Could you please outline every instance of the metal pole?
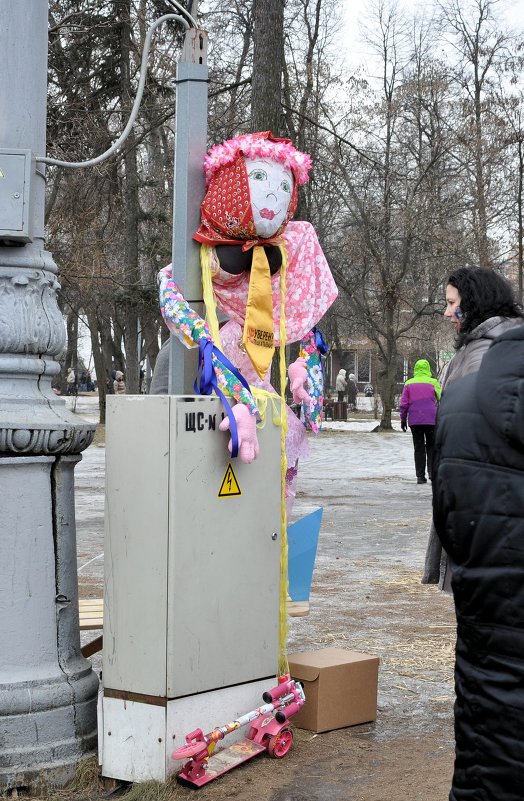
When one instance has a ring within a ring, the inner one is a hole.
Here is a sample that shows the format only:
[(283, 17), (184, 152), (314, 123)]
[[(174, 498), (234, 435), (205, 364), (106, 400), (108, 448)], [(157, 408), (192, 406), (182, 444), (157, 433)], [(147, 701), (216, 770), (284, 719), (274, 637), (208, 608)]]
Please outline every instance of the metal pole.
[(95, 752), (98, 679), (80, 652), (73, 477), (74, 467), (93, 438), (94, 426), (79, 422), (51, 390), (51, 379), (61, 371), (56, 358), (65, 348), (65, 326), (57, 304), (57, 268), (44, 246), (44, 214), (45, 166), (35, 164), (34, 155), (45, 153), (48, 0), (2, 0), (2, 23), (0, 27), (0, 311), (0, 495), (2, 502), (0, 537), (0, 788), (38, 787), (44, 783), (62, 785), (72, 774), (80, 757)]
[[(205, 191), (205, 180), (203, 165), (207, 141), (207, 35), (203, 30), (193, 28), (186, 32), (185, 44), (177, 69), (176, 123), (174, 185), (174, 209), (172, 259), (174, 280), (179, 284), (187, 300), (197, 313), (203, 314), (202, 291), (200, 272), (199, 245), (191, 238), (200, 221), (200, 207)], [(185, 349), (172, 334), (170, 344), (169, 394), (193, 394), (193, 386), (197, 365), (197, 351)]]

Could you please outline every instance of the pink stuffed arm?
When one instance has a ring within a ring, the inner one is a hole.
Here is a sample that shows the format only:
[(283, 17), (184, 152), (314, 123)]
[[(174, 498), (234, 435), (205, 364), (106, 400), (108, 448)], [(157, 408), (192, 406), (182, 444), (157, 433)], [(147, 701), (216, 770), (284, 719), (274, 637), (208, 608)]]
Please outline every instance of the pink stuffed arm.
[[(238, 454), (241, 461), (247, 464), (252, 463), (257, 457), (259, 453), (259, 447), (256, 429), (256, 420), (255, 415), (251, 414), (249, 409), (244, 403), (238, 403), (231, 408), (237, 425), (239, 449)], [(220, 431), (227, 431), (230, 427), (229, 417), (226, 416), (219, 425)], [(228, 446), (230, 453), (232, 450), (232, 443), (230, 439)]]
[(288, 369), (288, 373), (290, 384), (290, 389), (295, 403), (308, 402), (310, 398), (307, 388), (309, 384), (305, 359), (300, 357), (294, 362), (289, 365)]

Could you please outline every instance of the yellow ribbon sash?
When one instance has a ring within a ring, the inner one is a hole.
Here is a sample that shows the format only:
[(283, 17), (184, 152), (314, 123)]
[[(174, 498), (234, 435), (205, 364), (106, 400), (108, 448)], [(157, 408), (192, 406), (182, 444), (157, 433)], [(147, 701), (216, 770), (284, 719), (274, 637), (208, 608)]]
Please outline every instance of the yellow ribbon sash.
[(256, 245), (253, 249), (253, 255), (243, 335), (243, 345), (259, 377), (264, 378), (271, 363), (275, 349), (274, 343), (273, 306), (270, 268), (264, 248)]

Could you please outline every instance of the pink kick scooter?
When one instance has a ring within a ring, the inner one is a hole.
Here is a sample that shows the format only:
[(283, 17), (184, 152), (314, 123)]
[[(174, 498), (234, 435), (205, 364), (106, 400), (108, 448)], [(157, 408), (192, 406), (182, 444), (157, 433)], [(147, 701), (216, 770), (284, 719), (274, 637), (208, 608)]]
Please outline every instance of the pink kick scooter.
[[(180, 781), (199, 787), (220, 776), (246, 761), (265, 751), (273, 758), (282, 758), (289, 752), (293, 743), (293, 734), (287, 720), (299, 710), (305, 701), (304, 691), (301, 684), (291, 679), (288, 674), (278, 678), (278, 685), (263, 694), (264, 705), (243, 715), (233, 722), (217, 727), (205, 735), (200, 728), (186, 736), (186, 744), (173, 752), (172, 759), (177, 760), (190, 759), (183, 766), (177, 777)], [(250, 722), (248, 736), (213, 754), (217, 743), (227, 735)]]

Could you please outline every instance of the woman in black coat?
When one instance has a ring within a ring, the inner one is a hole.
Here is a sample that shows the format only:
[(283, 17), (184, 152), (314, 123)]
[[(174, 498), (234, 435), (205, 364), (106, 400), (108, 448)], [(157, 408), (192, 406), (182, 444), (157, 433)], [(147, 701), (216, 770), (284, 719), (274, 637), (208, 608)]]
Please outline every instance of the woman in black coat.
[(484, 356), (479, 372), (457, 380), (449, 387), (441, 403), (436, 433), (434, 473), (434, 522), (442, 544), (453, 560), (452, 584), (457, 616), (457, 636), (455, 678), (456, 699), (455, 715), (456, 759), (450, 801), (521, 801), (524, 797), (524, 326), (519, 326), (497, 338)]
[[(484, 355), (494, 340), (510, 328), (523, 324), (523, 310), (516, 302), (512, 287), (505, 279), (491, 269), (462, 267), (449, 276), (446, 291), (444, 318), (448, 320), (456, 332), (455, 345), (457, 352), (447, 366), (441, 383), (443, 396), (452, 382), (478, 370)], [(422, 583), (438, 584), (440, 589), (451, 592), (450, 579), (451, 567), (446, 553), (442, 549), (433, 527), (431, 527), (423, 574)]]

